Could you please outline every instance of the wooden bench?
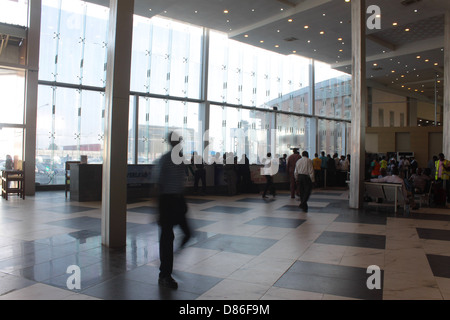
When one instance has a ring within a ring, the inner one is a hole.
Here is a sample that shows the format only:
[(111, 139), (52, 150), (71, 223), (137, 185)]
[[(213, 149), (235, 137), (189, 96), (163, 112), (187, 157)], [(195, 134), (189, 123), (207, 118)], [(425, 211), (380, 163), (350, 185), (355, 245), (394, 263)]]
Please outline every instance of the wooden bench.
[(370, 202), (371, 205), (386, 206), (394, 206), (395, 213), (397, 213), (397, 208), (401, 205), (405, 209), (406, 202), (403, 195), (402, 188), (402, 184), (387, 183), (368, 182), (364, 182), (365, 188), (365, 196), (372, 198), (381, 199), (382, 201), (381, 203), (377, 202)]
[(20, 198), (25, 199), (25, 179), (24, 162), (21, 162), (18, 166), (18, 170), (2, 170), (2, 197), (6, 200), (8, 200), (8, 194), (17, 194)]

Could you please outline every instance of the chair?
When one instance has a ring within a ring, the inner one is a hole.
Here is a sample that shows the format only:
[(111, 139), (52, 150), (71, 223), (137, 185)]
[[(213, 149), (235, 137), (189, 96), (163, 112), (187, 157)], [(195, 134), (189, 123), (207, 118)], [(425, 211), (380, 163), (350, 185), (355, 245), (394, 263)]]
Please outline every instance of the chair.
[(433, 188), (435, 182), (433, 181), (432, 181), (428, 183), (427, 184), (425, 192), (421, 193), (416, 193), (415, 196), (419, 197), (419, 206), (422, 207), (422, 203), (423, 201), (429, 206), (430, 206), (431, 196)]
[(78, 161), (66, 161), (65, 166), (65, 195), (67, 199), (67, 194), (69, 190), (70, 192), (70, 168), (71, 164), (79, 164), (82, 162)]
[(2, 170), (2, 197), (6, 200), (8, 200), (8, 194), (17, 194), (20, 198), (25, 199), (25, 171), (24, 169), (25, 165), (25, 161), (18, 161), (16, 170)]

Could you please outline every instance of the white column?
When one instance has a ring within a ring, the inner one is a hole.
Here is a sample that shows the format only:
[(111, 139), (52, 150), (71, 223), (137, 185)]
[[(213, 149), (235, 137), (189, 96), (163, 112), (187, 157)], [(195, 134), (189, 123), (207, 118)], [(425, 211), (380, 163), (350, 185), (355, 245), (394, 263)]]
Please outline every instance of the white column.
[(447, 160), (450, 158), (450, 10), (447, 10), (445, 14), (445, 20), (444, 61), (444, 90), (443, 113), (443, 117), (442, 121), (443, 125), (443, 152)]
[(126, 242), (127, 177), (127, 159), (130, 81), (134, 0), (110, 0), (110, 12), (107, 67), (106, 100), (105, 125), (105, 140), (103, 161), (102, 202), (102, 241), (103, 245), (116, 248), (125, 246)]
[(358, 209), (363, 206), (364, 184), (365, 144), (366, 117), (367, 101), (366, 70), (365, 33), (366, 28), (365, 19), (366, 15), (365, 8), (365, 0), (352, 0), (351, 5), (352, 37), (352, 110), (351, 141), (350, 154), (351, 154), (350, 197), (349, 204), (350, 208)]
[(35, 169), (36, 147), (37, 113), (38, 87), (38, 72), (39, 62), (40, 40), (41, 18), (41, 0), (29, 1), (29, 19), (28, 23), (29, 27), (27, 37), (27, 65), (28, 69), (26, 78), (25, 123), (26, 127), (25, 138), (25, 180), (25, 192), (27, 196), (33, 196), (35, 193)]

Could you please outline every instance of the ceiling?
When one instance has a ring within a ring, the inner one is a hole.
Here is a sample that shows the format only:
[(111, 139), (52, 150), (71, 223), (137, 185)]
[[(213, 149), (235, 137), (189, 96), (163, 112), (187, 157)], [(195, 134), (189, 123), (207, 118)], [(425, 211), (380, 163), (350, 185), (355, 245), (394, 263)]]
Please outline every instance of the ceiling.
[[(296, 54), (329, 63), (336, 69), (351, 73), (351, 3), (346, 0), (155, 0), (135, 0), (135, 14), (146, 16), (159, 15), (227, 33), (229, 38), (283, 54)], [(444, 47), (444, 10), (450, 10), (450, 0), (367, 0), (366, 5), (377, 5), (381, 11), (381, 29), (366, 30), (367, 77), (371, 86), (387, 89), (435, 102), (435, 85), (437, 85), (437, 99), (440, 104), (443, 97), (443, 81), (434, 81), (443, 79)], [(110, 0), (91, 0), (91, 2), (107, 5)], [(372, 14), (367, 14), (368, 19)]]

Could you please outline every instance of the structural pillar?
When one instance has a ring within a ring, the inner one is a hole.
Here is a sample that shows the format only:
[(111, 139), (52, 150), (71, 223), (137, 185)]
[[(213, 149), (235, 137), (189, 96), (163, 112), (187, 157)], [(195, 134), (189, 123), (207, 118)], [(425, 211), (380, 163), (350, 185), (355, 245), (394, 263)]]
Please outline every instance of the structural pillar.
[(444, 90), (443, 113), (442, 123), (443, 125), (443, 152), (447, 160), (450, 158), (450, 9), (445, 12), (445, 21), (444, 54)]
[(29, 1), (29, 15), (27, 39), (27, 66), (25, 104), (26, 108), (25, 115), (25, 159), (25, 192), (26, 196), (31, 196), (35, 195), (35, 181), (36, 149), (37, 112), (38, 94), (38, 71), (39, 63), (40, 41), (41, 19), (41, 0)]
[(115, 248), (125, 247), (126, 243), (127, 180), (128, 133), (130, 86), (132, 40), (134, 0), (110, 0), (110, 11), (107, 66), (105, 125), (105, 137), (103, 163), (102, 198), (102, 244), (108, 247)]
[(366, 50), (365, 35), (366, 26), (365, 19), (366, 15), (365, 6), (365, 0), (353, 0), (351, 3), (351, 18), (352, 24), (351, 28), (352, 38), (352, 113), (351, 136), (351, 145), (350, 149), (351, 159), (350, 190), (349, 208), (360, 209), (363, 204), (364, 188), (365, 146), (366, 114), (367, 106), (366, 64)]

